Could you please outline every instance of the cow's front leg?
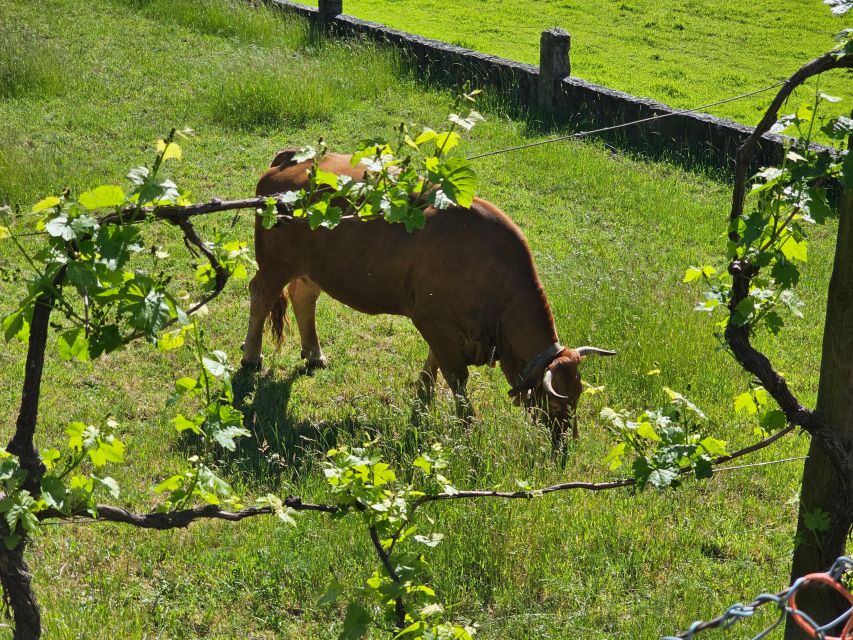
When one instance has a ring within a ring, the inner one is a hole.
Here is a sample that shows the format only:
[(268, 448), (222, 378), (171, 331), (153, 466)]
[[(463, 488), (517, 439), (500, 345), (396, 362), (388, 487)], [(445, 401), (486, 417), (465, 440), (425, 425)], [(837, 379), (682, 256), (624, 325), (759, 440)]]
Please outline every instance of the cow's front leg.
[[(468, 377), (468, 367), (464, 357), (458, 329), (436, 321), (431, 317), (413, 319), (414, 323), (430, 347), (430, 354), (425, 365), (426, 372), (430, 373), (429, 368), (433, 363), (437, 364), (454, 395), (456, 415), (469, 424), (474, 416), (470, 403), (467, 396), (466, 385)], [(433, 371), (432, 375), (433, 381), (435, 377)]]
[(430, 349), (416, 383), (417, 395), (412, 411), (411, 418), (411, 422), (416, 426), (420, 425), (424, 414), (428, 412), (433, 401), (435, 393), (436, 378), (438, 371), (438, 363), (431, 349)]
[(316, 302), (322, 291), (317, 284), (305, 278), (299, 278), (291, 281), (288, 286), (288, 296), (291, 302), (299, 331), (301, 343), (301, 357), (307, 360), (308, 368), (323, 368), (328, 366), (328, 361), (321, 349), (316, 328)]
[(456, 416), (468, 425), (472, 423), (474, 417), (474, 413), (467, 394), (467, 388), (468, 370), (466, 365), (465, 367), (448, 371), (442, 368), (442, 372), (454, 396)]
[(425, 408), (432, 403), (434, 397), (436, 378), (438, 371), (438, 362), (432, 350), (430, 349), (418, 378), (417, 387), (417, 399), (420, 406)]

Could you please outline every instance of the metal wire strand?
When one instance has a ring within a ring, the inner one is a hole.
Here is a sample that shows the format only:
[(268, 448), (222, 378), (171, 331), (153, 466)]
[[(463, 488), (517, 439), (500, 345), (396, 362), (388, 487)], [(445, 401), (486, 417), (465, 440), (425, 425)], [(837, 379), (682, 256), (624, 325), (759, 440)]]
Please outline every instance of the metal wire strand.
[[(473, 160), (497, 155), (572, 139), (578, 139), (651, 121), (662, 119), (673, 116), (696, 112), (701, 110), (739, 100), (762, 93), (783, 85), (787, 81), (779, 81), (771, 85), (759, 89), (688, 109), (673, 111), (666, 113), (610, 126), (566, 135), (539, 141), (467, 156), (466, 160)], [(18, 237), (25, 237), (46, 235), (47, 231), (33, 231), (14, 234)]]
[(478, 154), (467, 156), (466, 160), (473, 160), (549, 144), (572, 139), (576, 139), (623, 128), (659, 119), (690, 113), (742, 99), (769, 91), (783, 85), (787, 81), (779, 81), (771, 85), (749, 92), (703, 105), (697, 106), (689, 109), (679, 110), (606, 127), (561, 136)]

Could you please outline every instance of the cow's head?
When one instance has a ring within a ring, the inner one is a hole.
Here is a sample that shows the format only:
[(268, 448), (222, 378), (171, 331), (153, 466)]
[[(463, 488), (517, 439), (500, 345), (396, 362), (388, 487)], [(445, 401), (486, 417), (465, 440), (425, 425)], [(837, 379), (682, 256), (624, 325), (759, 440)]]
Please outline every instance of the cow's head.
[(551, 430), (553, 444), (556, 450), (563, 446), (565, 436), (570, 425), (574, 439), (578, 437), (578, 433), (576, 413), (578, 401), (583, 389), (578, 365), (587, 357), (593, 355), (613, 356), (616, 352), (589, 346), (574, 348), (564, 348), (549, 362), (531, 374), (527, 383), (518, 386), (529, 390), (526, 397), (528, 406), (541, 412)]

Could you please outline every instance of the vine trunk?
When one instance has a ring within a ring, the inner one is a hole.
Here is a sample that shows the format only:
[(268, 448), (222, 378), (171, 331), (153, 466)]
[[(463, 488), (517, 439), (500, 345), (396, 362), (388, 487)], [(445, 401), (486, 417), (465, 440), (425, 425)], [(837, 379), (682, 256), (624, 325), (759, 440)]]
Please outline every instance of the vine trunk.
[[(50, 318), (55, 299), (52, 293), (44, 293), (36, 299), (31, 322), (21, 403), (15, 432), (6, 450), (18, 456), (21, 467), (27, 474), (23, 486), (34, 496), (39, 495), (41, 479), (46, 469), (34, 444), (34, 435), (37, 422), (41, 385)], [(41, 637), (41, 625), (40, 610), (32, 586), (32, 580), (24, 555), (28, 538), (22, 535), (20, 542), (11, 551), (0, 544), (0, 584), (3, 590), (4, 602), (12, 616), (14, 624), (14, 640), (33, 640)], [(64, 279), (66, 270), (63, 265), (53, 279), (52, 287), (55, 291)], [(20, 524), (18, 534), (23, 534)]]

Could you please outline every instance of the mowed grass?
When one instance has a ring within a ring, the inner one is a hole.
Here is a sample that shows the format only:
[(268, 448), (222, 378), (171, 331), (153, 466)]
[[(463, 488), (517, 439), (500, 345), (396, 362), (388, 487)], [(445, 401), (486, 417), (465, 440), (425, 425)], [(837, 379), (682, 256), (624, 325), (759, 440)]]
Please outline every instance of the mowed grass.
[[(761, 88), (786, 78), (805, 63), (832, 48), (834, 35), (850, 25), (850, 17), (836, 18), (821, 0), (794, 0), (742, 2), (731, 0), (624, 0), (617, 2), (598, 2), (594, 0), (522, 0), (446, 2), (441, 0), (344, 0), (345, 13), (446, 42), (519, 61), (538, 64), (540, 32), (556, 26), (571, 32), (572, 76), (681, 108), (693, 108)], [(773, 94), (767, 93), (707, 109), (709, 113), (754, 126), (760, 119)], [(849, 80), (839, 71), (819, 78), (820, 89), (830, 94), (850, 96)], [(814, 94), (815, 82), (795, 93), (794, 108), (797, 100), (808, 101)], [(849, 115), (849, 111), (836, 107), (833, 113)], [(317, 6), (316, 0), (304, 3)]]
[[(561, 144), (479, 161), (480, 194), (499, 205), (522, 227), (530, 242), (565, 344), (591, 344), (619, 350), (619, 357), (584, 364), (585, 379), (606, 389), (580, 403), (581, 438), (570, 445), (565, 468), (552, 460), (548, 434), (508, 402), (506, 383), (494, 369), (473, 369), (469, 388), (478, 417), (470, 431), (454, 421), (446, 387), (427, 422), (416, 429), (409, 422), (414, 380), (427, 349), (407, 319), (363, 316), (323, 297), (318, 325), (331, 366), (308, 377), (301, 372), (296, 334), (277, 353), (267, 344), (265, 370), (239, 373), (234, 383), (252, 435), (235, 455), (223, 456), (222, 470), (247, 497), (273, 491), (328, 501), (318, 461), (328, 446), (378, 436), (390, 462), (405, 469), (414, 454), (403, 442), (443, 443), (453, 459), (447, 474), (461, 488), (514, 488), (520, 479), (538, 486), (571, 479), (609, 479), (603, 460), (612, 440), (596, 417), (605, 404), (636, 409), (661, 405), (663, 384), (686, 393), (707, 411), (732, 449), (753, 440), (751, 423), (732, 412), (732, 397), (750, 382), (716, 345), (708, 318), (690, 311), (700, 292), (680, 282), (687, 264), (719, 263), (729, 186), (713, 177), (612, 152), (598, 144)], [(42, 6), (36, 23), (27, 1), (0, 0), (0, 34), (25, 33), (37, 62), (57, 50), (75, 75), (58, 92), (37, 90), (0, 99), (0, 201), (25, 207), (48, 193), (121, 182), (128, 168), (151, 160), (154, 141), (174, 125), (197, 130), (171, 175), (198, 200), (247, 196), (278, 148), (325, 139), (334, 150), (349, 150), (358, 139), (386, 133), (401, 121), (439, 127), (451, 99), (449, 92), (419, 85), (400, 73), (394, 54), (365, 45), (324, 41), (277, 15), (218, 0), (53, 2)], [(796, 463), (729, 472), (674, 492), (568, 493), (531, 501), (436, 504), (422, 510), (446, 540), (430, 554), (437, 591), (458, 620), (479, 623), (479, 637), (494, 639), (652, 638), (684, 628), (695, 618), (716, 616), (733, 603), (786, 584), (801, 465)], [(113, 525), (60, 525), (43, 527), (29, 553), (48, 638), (335, 638), (341, 629), (344, 607), (316, 604), (334, 572), (348, 589), (357, 587), (377, 567), (367, 534), (356, 522), (305, 513), (294, 530), (263, 518), (236, 523), (197, 523), (185, 531), (154, 532)], [(120, 423), (129, 463), (113, 470), (128, 508), (146, 511), (154, 501), (150, 487), (168, 476), (193, 449), (173, 429), (165, 403), (175, 379), (193, 372), (188, 352), (159, 353), (141, 342), (91, 365), (62, 363), (51, 350), (46, 367), (38, 446), (58, 445), (68, 420), (101, 421), (111, 413)], [(805, 403), (814, 402), (825, 291), (833, 247), (833, 228), (816, 231), (801, 289), (807, 312), (777, 340), (760, 340)], [(208, 341), (237, 361), (247, 313), (246, 283), (232, 283), (203, 320)], [(23, 377), (24, 346), (13, 342), (0, 350), (0, 436), (11, 436)], [(526, 125), (487, 109), (488, 122), (474, 130), (469, 147), (473, 153), (529, 140)], [(190, 262), (175, 231), (160, 227), (149, 232), (188, 270), (178, 280), (191, 282)], [(805, 453), (806, 439), (795, 436), (749, 459), (768, 460)], [(251, 222), (224, 216), (202, 225), (207, 236), (217, 227), (250, 241)], [(9, 310), (21, 295), (20, 284), (2, 282), (0, 309)], [(19, 265), (9, 243), (1, 243), (2, 263)]]

